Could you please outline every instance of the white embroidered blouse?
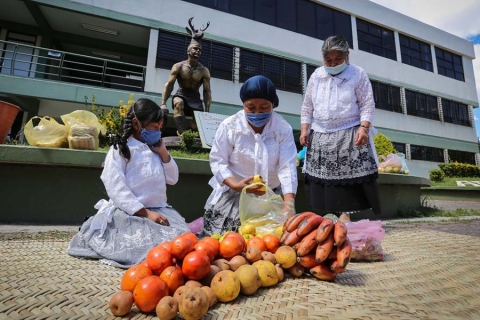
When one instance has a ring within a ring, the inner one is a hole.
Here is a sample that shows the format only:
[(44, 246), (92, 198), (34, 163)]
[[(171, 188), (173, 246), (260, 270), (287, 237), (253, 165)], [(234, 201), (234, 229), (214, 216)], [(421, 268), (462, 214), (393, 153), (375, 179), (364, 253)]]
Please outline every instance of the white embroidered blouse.
[(127, 143), (131, 153), (131, 159), (128, 161), (116, 150), (112, 146), (107, 154), (101, 178), (105, 186), (107, 193), (110, 198), (110, 203), (131, 215), (143, 208), (152, 208), (167, 207), (166, 184), (175, 185), (178, 180), (179, 174), (177, 165), (173, 158), (167, 163), (163, 163), (158, 155), (151, 151), (148, 146), (132, 137), (130, 137)]
[(301, 109), (301, 123), (310, 124), (311, 129), (318, 132), (327, 133), (349, 128), (360, 124), (361, 121), (367, 121), (371, 123), (373, 119), (375, 110), (375, 106), (371, 84), (365, 71), (360, 67), (350, 64), (342, 73), (336, 76), (331, 75), (325, 71), (324, 67), (317, 68), (308, 81), (305, 97)]
[(215, 189), (206, 204), (214, 204), (221, 194), (228, 190), (228, 186), (224, 185), (223, 181), (232, 176), (238, 181), (256, 174), (261, 174), (267, 185), (273, 189), (281, 185), (283, 194), (288, 193), (296, 193), (298, 182), (297, 178), (296, 157), (297, 152), (291, 125), (274, 111), (261, 134), (256, 134), (246, 120), (245, 112), (242, 110), (222, 121), (217, 130), (210, 154), (210, 166), (214, 176), (209, 184)]

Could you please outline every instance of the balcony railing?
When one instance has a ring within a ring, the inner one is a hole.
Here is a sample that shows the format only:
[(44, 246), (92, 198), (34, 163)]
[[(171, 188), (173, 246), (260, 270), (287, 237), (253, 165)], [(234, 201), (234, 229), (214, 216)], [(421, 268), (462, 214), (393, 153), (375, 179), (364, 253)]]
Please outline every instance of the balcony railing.
[(14, 42), (4, 41), (0, 41), (0, 73), (20, 76), (38, 78), (73, 83), (138, 92), (144, 90), (146, 67), (139, 65), (131, 64), (113, 60), (105, 59), (68, 52), (21, 44)]

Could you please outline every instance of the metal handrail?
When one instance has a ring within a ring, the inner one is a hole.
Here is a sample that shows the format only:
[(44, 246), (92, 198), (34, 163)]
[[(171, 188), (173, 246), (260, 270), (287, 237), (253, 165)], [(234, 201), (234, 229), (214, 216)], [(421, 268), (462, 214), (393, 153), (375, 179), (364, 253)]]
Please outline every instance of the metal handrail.
[[(0, 40), (0, 72), (6, 74), (31, 77), (32, 73), (36, 78), (44, 78), (50, 80), (74, 83), (88, 83), (95, 86), (106, 87), (114, 87), (118, 89), (123, 89), (131, 91), (144, 91), (146, 71), (146, 66), (139, 65), (108, 59), (106, 59), (47, 48), (21, 44), (14, 42)], [(7, 45), (13, 46), (13, 50), (7, 49)], [(58, 56), (52, 56), (48, 54), (51, 52)], [(134, 78), (127, 77), (134, 76)]]

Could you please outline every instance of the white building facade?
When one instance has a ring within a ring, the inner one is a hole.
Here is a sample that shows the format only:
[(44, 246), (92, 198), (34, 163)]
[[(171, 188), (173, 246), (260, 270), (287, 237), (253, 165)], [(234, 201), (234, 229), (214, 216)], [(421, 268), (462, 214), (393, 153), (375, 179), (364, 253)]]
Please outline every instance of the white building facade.
[[(428, 171), (438, 167), (438, 163), (456, 161), (480, 165), (480, 156), (472, 109), (479, 107), (472, 62), (475, 57), (473, 43), (366, 0), (174, 0), (112, 1), (76, 0), (32, 1), (44, 14), (53, 30), (52, 45), (58, 40), (64, 51), (85, 55), (91, 55), (80, 49), (95, 45), (101, 47), (100, 39), (117, 42), (118, 46), (104, 49), (111, 57), (118, 56), (120, 61), (142, 67), (136, 79), (141, 78), (140, 93), (159, 101), (171, 67), (176, 62), (186, 59), (186, 47), (190, 40), (185, 31), (189, 18), (194, 17), (193, 24), (198, 28), (211, 22), (202, 41), (203, 51), (201, 62), (211, 70), (212, 112), (232, 114), (241, 108), (239, 90), (244, 80), (256, 74), (262, 74), (272, 79), (279, 90), (280, 105), (277, 109), (290, 123), (298, 135), (300, 124), (299, 115), (307, 80), (315, 68), (322, 65), (321, 48), (324, 38), (338, 33), (346, 37), (351, 47), (350, 61), (365, 69), (372, 82), (377, 110), (373, 125), (392, 140), (397, 150), (406, 154), (411, 174), (428, 178)], [(23, 117), (23, 121), (35, 114), (57, 116), (78, 107), (81, 99), (52, 94), (48, 96), (38, 93), (39, 107)], [(71, 34), (81, 33), (75, 29), (83, 20), (93, 25), (120, 30), (119, 36), (131, 35), (122, 41), (82, 33), (84, 42), (73, 45), (58, 35), (63, 27)], [(0, 15), (0, 40), (4, 40), (4, 48), (13, 42), (7, 38), (12, 29), (24, 24), (29, 24), (28, 20), (10, 21), (6, 13)], [(0, 77), (0, 92), (12, 98), (25, 94), (4, 77)], [(46, 27), (34, 20), (40, 31), (32, 45), (34, 50), (53, 47), (44, 44)], [(71, 83), (87, 95), (97, 92), (90, 83)], [(73, 16), (63, 21), (48, 13), (57, 10)], [(19, 0), (6, 0), (12, 10), (19, 10)], [(132, 91), (127, 87), (117, 86), (113, 92)], [(62, 80), (49, 78), (50, 87)], [(37, 64), (29, 67), (32, 72), (39, 68)], [(143, 54), (135, 54), (135, 48), (140, 48)], [(19, 75), (14, 72), (9, 74), (16, 79)], [(87, 41), (90, 36), (92, 44)]]

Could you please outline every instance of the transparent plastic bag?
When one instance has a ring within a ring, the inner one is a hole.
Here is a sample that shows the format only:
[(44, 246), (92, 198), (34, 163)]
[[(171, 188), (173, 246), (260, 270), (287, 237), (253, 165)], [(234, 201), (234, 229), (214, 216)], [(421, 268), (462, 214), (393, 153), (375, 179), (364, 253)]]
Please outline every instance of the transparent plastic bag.
[(400, 173), (405, 174), (409, 174), (409, 170), (407, 165), (406, 163), (405, 154), (401, 153), (399, 153), (395, 154), (401, 158), (401, 162), (402, 166), (400, 172)]
[(381, 161), (379, 165), (378, 171), (382, 173), (400, 173), (400, 172), (402, 168), (402, 160), (398, 155), (394, 154), (390, 154), (386, 157), (382, 155), (378, 157)]
[[(270, 233), (277, 234), (287, 219), (291, 216), (295, 214), (294, 202), (285, 202), (281, 196), (275, 193), (265, 184), (258, 182), (244, 187), (241, 193), (239, 203), (239, 213), (241, 225), (251, 224), (255, 227), (257, 234), (265, 234)], [(246, 191), (250, 186), (259, 185), (265, 186), (265, 194), (262, 196), (258, 196), (252, 193), (247, 193)]]
[(60, 116), (68, 129), (68, 143), (70, 148), (77, 149), (96, 150), (99, 145), (99, 140), (98, 136), (100, 132), (105, 135), (106, 129), (98, 120), (97, 116), (92, 112), (84, 110), (77, 110), (68, 114)]
[(347, 235), (352, 244), (352, 248), (351, 261), (381, 261), (384, 257), (384, 253), (381, 244), (385, 236), (385, 231), (382, 226), (381, 221), (371, 221), (366, 219), (355, 222), (346, 223)]
[[(47, 116), (43, 117), (34, 116), (24, 125), (24, 134), (26, 138), (29, 145), (33, 146), (55, 148), (60, 148), (67, 147), (68, 143), (67, 142), (68, 129), (64, 125), (60, 124), (53, 118)], [(34, 124), (34, 119), (40, 119), (36, 127)]]

